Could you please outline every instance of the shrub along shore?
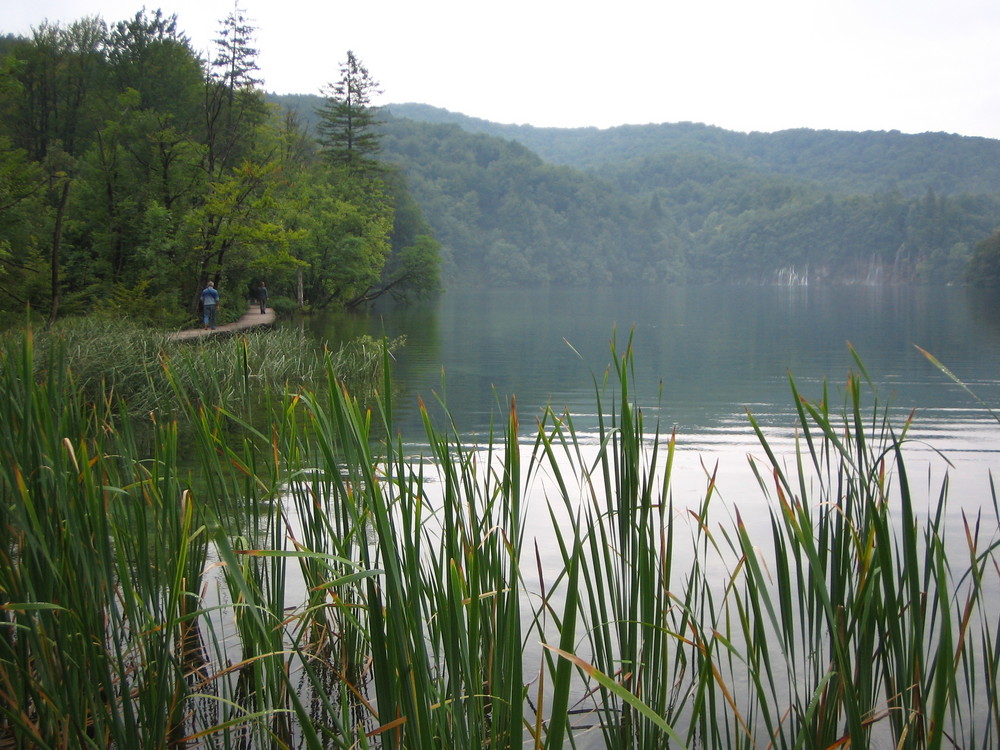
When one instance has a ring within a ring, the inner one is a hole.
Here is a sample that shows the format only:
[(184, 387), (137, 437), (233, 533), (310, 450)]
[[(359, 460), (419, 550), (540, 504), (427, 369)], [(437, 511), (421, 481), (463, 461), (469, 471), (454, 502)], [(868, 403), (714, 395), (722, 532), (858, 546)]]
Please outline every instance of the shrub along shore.
[[(108, 336), (126, 350), (102, 353), (87, 332), (37, 340), (30, 332), (6, 338), (0, 356), (0, 488), (3, 518), (0, 575), (0, 746), (57, 748), (278, 747), (330, 748), (533, 747), (682, 748), (991, 747), (1000, 733), (997, 681), (1000, 511), (990, 487), (984, 488), (983, 511), (959, 530), (945, 529), (946, 485), (928, 514), (920, 513), (905, 470), (907, 424), (894, 425), (859, 363), (836, 407), (827, 391), (815, 402), (797, 393), (799, 452), (791, 473), (757, 430), (768, 464), (756, 474), (770, 510), (770, 533), (759, 539), (721, 509), (711, 481), (698, 507), (675, 507), (671, 490), (675, 438), (648, 424), (628, 393), (632, 350), (612, 351), (611, 375), (594, 387), (600, 425), (596, 441), (577, 432), (570, 415), (547, 412), (526, 440), (513, 402), (486, 445), (469, 446), (425, 415), (424, 454), (416, 457), (393, 428), (390, 359), (386, 349), (364, 341), (352, 354), (310, 354), (285, 342), (248, 337), (172, 351), (167, 343)], [(540, 549), (525, 521), (527, 502), (545, 502), (552, 520), (553, 549)], [(967, 554), (948, 558), (945, 537), (962, 537)]]

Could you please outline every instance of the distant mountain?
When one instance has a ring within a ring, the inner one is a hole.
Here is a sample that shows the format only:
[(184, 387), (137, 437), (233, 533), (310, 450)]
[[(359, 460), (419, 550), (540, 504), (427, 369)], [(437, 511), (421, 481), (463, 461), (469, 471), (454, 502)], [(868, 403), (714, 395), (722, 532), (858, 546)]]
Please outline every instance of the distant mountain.
[[(1000, 227), (1000, 141), (941, 134), (793, 130), (774, 133), (738, 133), (695, 123), (569, 129), (497, 124), (421, 104), (395, 104), (384, 108), (383, 159), (398, 166), (443, 247), (445, 283), (531, 284), (648, 283), (727, 281), (759, 283), (848, 282), (949, 282), (961, 280), (973, 247)], [(275, 101), (299, 113), (301, 122), (314, 127), (319, 96), (274, 97)]]
[(709, 156), (765, 172), (807, 179), (837, 192), (870, 193), (897, 190), (906, 195), (921, 195), (930, 190), (942, 195), (1000, 192), (1000, 140), (935, 133), (913, 135), (897, 132), (853, 132), (799, 129), (767, 133), (742, 133), (691, 122), (663, 124), (625, 125), (606, 129), (590, 128), (540, 128), (528, 125), (498, 124), (422, 104), (392, 104), (385, 108), (393, 116), (429, 123), (454, 124), (469, 132), (481, 133), (519, 142), (549, 162), (598, 171), (665, 154), (687, 154)]

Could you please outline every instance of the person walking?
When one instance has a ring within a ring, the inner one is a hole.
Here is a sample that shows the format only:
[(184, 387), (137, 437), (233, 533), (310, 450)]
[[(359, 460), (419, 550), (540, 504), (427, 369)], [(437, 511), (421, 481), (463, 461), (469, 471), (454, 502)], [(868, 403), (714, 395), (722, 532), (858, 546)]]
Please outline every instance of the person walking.
[(215, 330), (217, 323), (217, 313), (220, 302), (220, 294), (214, 287), (214, 282), (208, 280), (206, 288), (202, 292), (203, 320), (205, 329), (210, 329)]
[(266, 305), (268, 297), (268, 291), (264, 281), (260, 281), (258, 288), (256, 291), (256, 295), (259, 302), (260, 309), (260, 313), (263, 314), (266, 312)]

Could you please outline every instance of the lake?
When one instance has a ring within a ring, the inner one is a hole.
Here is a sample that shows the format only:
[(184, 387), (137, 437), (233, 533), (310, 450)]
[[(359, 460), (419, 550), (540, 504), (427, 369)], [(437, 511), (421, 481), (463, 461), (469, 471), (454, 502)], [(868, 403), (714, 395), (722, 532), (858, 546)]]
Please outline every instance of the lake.
[[(689, 512), (701, 506), (711, 474), (717, 475), (712, 521), (730, 528), (737, 510), (767, 566), (774, 565), (766, 551), (774, 500), (761, 491), (747, 459), (766, 459), (746, 413), (753, 413), (781, 461), (793, 467), (797, 420), (789, 375), (805, 398), (820, 400), (826, 383), (833, 412), (844, 403), (847, 376), (863, 367), (898, 430), (913, 415), (905, 462), (916, 512), (934, 507), (946, 474), (950, 485), (944, 525), (949, 558), (960, 565), (969, 559), (962, 528), (963, 514), (983, 512), (987, 537), (996, 540), (989, 477), (1000, 465), (1000, 428), (989, 407), (1000, 409), (1000, 304), (993, 294), (961, 288), (897, 287), (680, 287), (450, 291), (432, 303), (381, 309), (370, 315), (321, 317), (309, 322), (315, 334), (333, 343), (362, 334), (407, 337), (394, 362), (395, 425), (415, 459), (426, 453), (418, 404), (422, 399), (442, 430), (447, 424), (442, 401), (464, 443), (484, 445), (492, 423), (502, 428), (508, 403), (515, 396), (524, 443), (533, 440), (535, 422), (547, 405), (572, 415), (576, 434), (596, 454), (596, 394), (612, 356), (612, 340), (621, 354), (631, 337), (635, 363), (631, 399), (643, 408), (646, 428), (676, 433), (677, 446), (670, 486), (674, 521), (693, 527)], [(555, 575), (562, 564), (547, 501), (545, 476), (526, 488), (526, 528), (542, 577)], [(724, 585), (734, 561), (705, 561), (707, 579)], [(994, 622), (1000, 595), (993, 579), (983, 585), (987, 622)], [(895, 746), (886, 724), (874, 729), (870, 747)], [(929, 351), (976, 395), (959, 386), (917, 349)], [(749, 690), (746, 674), (730, 675), (738, 690)], [(527, 647), (524, 664), (540, 663), (541, 654)], [(679, 547), (679, 568), (692, 563), (691, 553)], [(604, 396), (604, 412), (617, 408), (614, 392)], [(602, 747), (598, 739), (590, 738), (581, 747)]]
[(311, 322), (314, 332), (333, 342), (362, 333), (407, 337), (394, 362), (396, 425), (406, 439), (419, 444), (422, 434), (417, 397), (428, 405), (440, 425), (445, 425), (438, 400), (444, 400), (459, 432), (471, 442), (481, 440), (493, 420), (503, 424), (502, 406), (515, 396), (526, 439), (545, 405), (572, 413), (578, 431), (585, 432), (595, 426), (595, 376), (599, 381), (611, 359), (611, 340), (622, 353), (631, 334), (635, 359), (635, 383), (631, 396), (645, 410), (647, 427), (659, 420), (662, 431), (677, 430), (679, 468), (694, 470), (694, 478), (676, 473), (675, 488), (687, 481), (703, 485), (700, 464), (719, 462), (722, 475), (744, 476), (747, 454), (760, 449), (745, 412), (751, 411), (773, 440), (791, 450), (795, 421), (789, 373), (804, 397), (820, 400), (826, 379), (833, 399), (841, 403), (848, 373), (859, 370), (848, 345), (853, 346), (879, 391), (880, 402), (891, 404), (899, 422), (916, 409), (912, 435), (947, 456), (955, 468), (951, 471), (956, 500), (973, 505), (988, 497), (987, 471), (1000, 467), (1000, 427), (985, 407), (927, 360), (917, 346), (933, 354), (989, 406), (1000, 410), (1000, 300), (991, 292), (953, 287), (846, 286), (834, 287), (679, 286), (666, 288), (452, 289), (435, 302), (375, 311), (372, 315), (320, 317)]

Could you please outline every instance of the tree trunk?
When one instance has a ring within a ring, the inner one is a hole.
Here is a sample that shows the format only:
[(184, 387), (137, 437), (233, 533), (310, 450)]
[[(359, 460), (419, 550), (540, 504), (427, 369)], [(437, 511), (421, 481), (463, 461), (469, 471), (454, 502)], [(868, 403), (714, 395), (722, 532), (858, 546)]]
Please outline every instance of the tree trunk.
[(68, 199), (70, 180), (66, 178), (63, 183), (62, 192), (56, 215), (52, 244), (51, 261), (51, 301), (47, 327), (51, 327), (55, 321), (60, 301), (60, 277), (59, 273), (61, 236), (63, 219)]

